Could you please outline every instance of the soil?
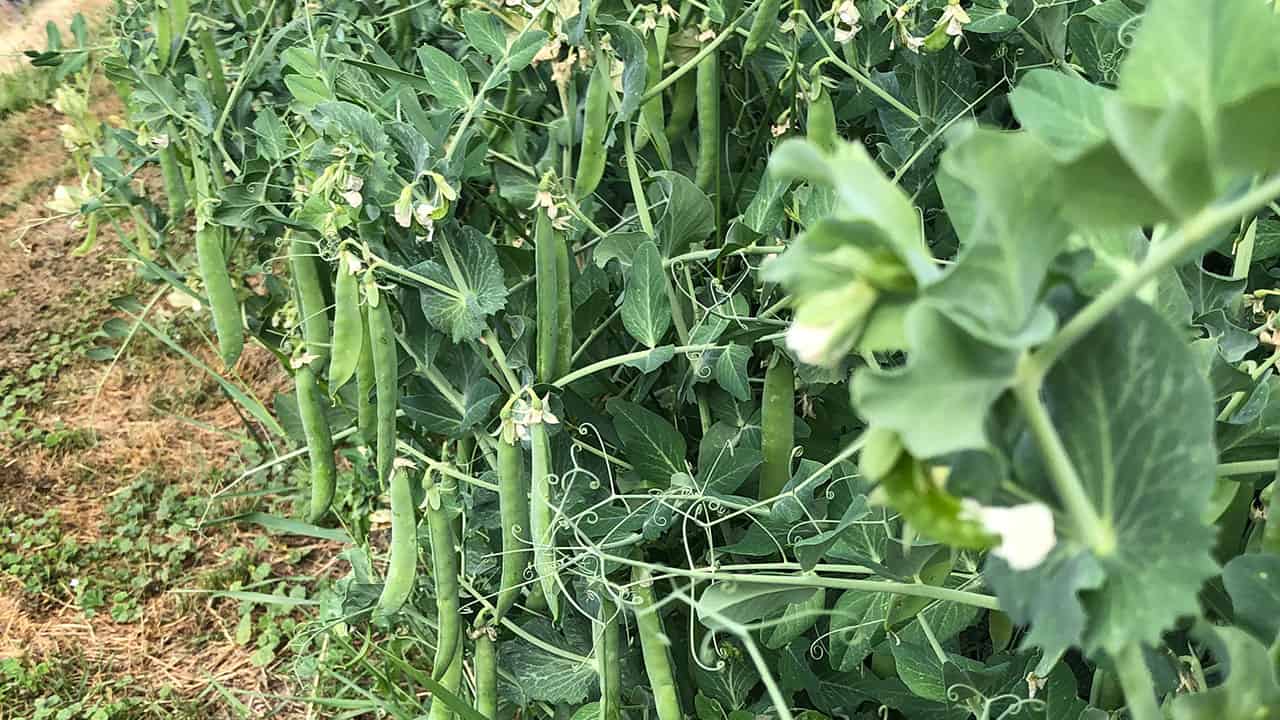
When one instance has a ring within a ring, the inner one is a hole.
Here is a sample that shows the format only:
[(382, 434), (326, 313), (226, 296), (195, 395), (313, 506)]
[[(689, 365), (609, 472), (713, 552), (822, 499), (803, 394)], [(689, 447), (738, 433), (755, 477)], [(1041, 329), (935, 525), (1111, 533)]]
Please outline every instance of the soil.
[(22, 9), (15, 8), (7, 2), (0, 6), (0, 73), (10, 72), (24, 61), (23, 52), (30, 49), (43, 49), (46, 45), (45, 23), (53, 21), (65, 30), (65, 26), (77, 11), (89, 16), (101, 13), (114, 4), (111, 0), (45, 0)]
[[(237, 461), (246, 432), (239, 416), (207, 375), (145, 336), (113, 364), (84, 357), (93, 332), (109, 319), (122, 315), (111, 306), (111, 298), (137, 292), (145, 303), (157, 290), (140, 282), (110, 228), (104, 228), (96, 247), (82, 257), (71, 254), (84, 240), (86, 229), (77, 223), (47, 219), (54, 213), (46, 207), (59, 184), (76, 185), (79, 179), (57, 126), (66, 120), (50, 107), (37, 107), (0, 120), (0, 391), (5, 377), (24, 378), (46, 361), (50, 346), (68, 347), (67, 360), (47, 383), (42, 397), (28, 408), (29, 422), (40, 428), (70, 428), (84, 439), (72, 450), (8, 436), (0, 424), (0, 511), (5, 517), (57, 508), (75, 537), (90, 540), (103, 531), (108, 500), (144, 473), (199, 496), (217, 491), (208, 484), (213, 471)], [(217, 697), (212, 684), (240, 693), (285, 692), (272, 669), (251, 664), (252, 647), (235, 642), (236, 603), (163, 592), (145, 598), (141, 621), (119, 624), (103, 614), (87, 619), (82, 609), (66, 603), (31, 603), (13, 580), (0, 573), (0, 658), (79, 656), (104, 676), (127, 676), (191, 699)], [(50, 19), (64, 23), (76, 9), (91, 10), (111, 4), (106, 0), (50, 0), (32, 7), (25, 23), (6, 25), (0, 16), (0, 74), (10, 51), (43, 42), (43, 23)], [(283, 380), (274, 358), (265, 350), (248, 346), (235, 374), (267, 403)], [(197, 563), (215, 567), (235, 547), (252, 547), (255, 535), (224, 524), (208, 532), (196, 531)], [(93, 111), (108, 123), (123, 110), (101, 79)], [(161, 296), (149, 316), (158, 323), (192, 310), (170, 306)], [(187, 349), (217, 367), (215, 355), (205, 342), (193, 341)], [(272, 538), (282, 557), (298, 548)], [(280, 718), (295, 717), (290, 706), (269, 709)], [(325, 568), (305, 568), (320, 575)]]

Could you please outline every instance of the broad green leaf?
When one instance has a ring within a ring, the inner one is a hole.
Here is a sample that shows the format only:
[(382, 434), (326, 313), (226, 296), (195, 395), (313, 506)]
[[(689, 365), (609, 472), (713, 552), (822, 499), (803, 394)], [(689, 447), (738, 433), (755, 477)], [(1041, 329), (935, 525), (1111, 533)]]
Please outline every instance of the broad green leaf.
[(696, 484), (704, 492), (721, 494), (732, 493), (738, 490), (762, 461), (760, 449), (739, 444), (740, 434), (729, 430), (726, 426), (718, 425), (712, 427), (703, 437), (699, 447), (698, 473)]
[(989, 446), (984, 425), (991, 405), (1012, 384), (1017, 358), (1015, 352), (988, 344), (970, 335), (930, 304), (918, 302), (907, 314), (907, 330), (909, 357), (907, 367), (897, 371), (861, 371), (854, 376), (853, 397), (855, 407), (873, 426), (896, 432), (913, 457), (927, 459), (966, 449), (980, 449)]
[(495, 13), (470, 9), (465, 9), (462, 14), (463, 25), (468, 42), (477, 50), (484, 54), (492, 61), (496, 61), (505, 55), (507, 47), (507, 40), (505, 27)]
[(522, 699), (522, 705), (534, 700), (554, 703), (579, 703), (585, 700), (597, 686), (597, 672), (592, 664), (578, 662), (546, 651), (517, 637), (499, 644), (499, 665), (512, 677), (518, 679), (518, 685), (510, 688)]
[(833, 669), (843, 672), (857, 668), (872, 651), (885, 632), (889, 608), (889, 598), (888, 594), (849, 590), (840, 595), (832, 610), (829, 639), (830, 662)]
[(1237, 626), (1250, 632), (1261, 642), (1270, 645), (1280, 633), (1280, 557), (1269, 554), (1245, 554), (1232, 559), (1223, 569), (1223, 581), (1231, 599), (1234, 612), (1234, 621)]
[(1228, 718), (1253, 718), (1262, 719), (1280, 716), (1280, 685), (1277, 681), (1275, 664), (1266, 647), (1243, 631), (1233, 627), (1219, 627), (1211, 629), (1225, 651), (1226, 658), (1219, 652), (1219, 658), (1226, 661), (1229, 668), (1225, 683), (1211, 689), (1176, 697), (1170, 705), (1173, 720), (1224, 720)]
[(671, 324), (671, 308), (666, 286), (667, 280), (661, 256), (655, 244), (650, 241), (640, 245), (632, 259), (621, 311), (622, 322), (627, 331), (637, 340), (649, 348), (654, 348), (660, 344)]
[(892, 649), (898, 675), (905, 685), (917, 696), (938, 702), (948, 701), (947, 685), (944, 681), (944, 670), (946, 665), (953, 664), (963, 670), (979, 671), (983, 669), (983, 665), (967, 658), (948, 653), (945, 662), (928, 646), (906, 643), (895, 643)]
[(672, 475), (687, 472), (686, 445), (684, 437), (667, 420), (637, 404), (616, 398), (608, 401), (606, 406), (626, 453), (626, 457), (644, 482), (651, 487), (665, 488), (670, 484)]
[(609, 35), (612, 48), (623, 64), (621, 83), (622, 92), (617, 113), (614, 118), (614, 123), (623, 122), (630, 118), (639, 106), (639, 101), (645, 90), (647, 81), (647, 53), (644, 42), (640, 35), (630, 24), (614, 21), (607, 21), (602, 17), (600, 23)]
[(1020, 124), (1044, 143), (1055, 159), (1061, 162), (1069, 162), (1107, 141), (1108, 137), (1103, 118), (1103, 107), (1109, 91), (1084, 79), (1047, 69), (1035, 69), (1025, 74), (1009, 97)]
[(836, 526), (829, 529), (825, 529), (814, 536), (798, 540), (793, 544), (797, 558), (806, 571), (811, 571), (830, 549), (843, 539), (846, 532), (855, 527), (855, 523), (861, 520), (870, 513), (865, 496), (858, 495), (854, 497), (842, 514)]
[(820, 589), (805, 600), (788, 604), (783, 611), (780, 617), (772, 618), (760, 633), (763, 644), (767, 647), (773, 649), (783, 648), (816, 624), (819, 618), (824, 615), (826, 592)]
[(450, 335), (454, 342), (478, 338), (486, 326), (486, 318), (502, 309), (506, 303), (507, 290), (502, 270), (492, 243), (473, 228), (465, 228), (461, 233), (451, 233), (451, 239), (438, 238), (437, 243), (437, 258), (415, 266), (413, 271), (453, 290), (449, 292), (432, 287), (420, 288), (421, 305), (425, 317), (434, 327)]
[[(1055, 426), (1092, 504), (1114, 536), (1114, 547), (1098, 553), (1084, 548), (1069, 520), (1061, 522), (1057, 560), (1025, 573), (994, 572), (991, 581), (1012, 617), (1059, 641), (1076, 642), (1068, 633), (1083, 629), (1079, 644), (1091, 653), (1100, 649), (1112, 654), (1137, 641), (1152, 646), (1179, 617), (1199, 613), (1197, 595), (1203, 582), (1218, 572), (1210, 554), (1214, 532), (1200, 517), (1213, 492), (1217, 458), (1214, 440), (1214, 409), (1211, 390), (1182, 338), (1147, 305), (1130, 300), (1062, 356), (1045, 381), (1044, 398)], [(1029, 458), (1021, 464), (1028, 484), (1052, 505), (1056, 497), (1039, 464)], [(1055, 568), (1072, 567), (1074, 572), (1057, 574), (1058, 599), (1038, 598)], [(1080, 624), (1071, 595), (1079, 594), (1088, 621)], [(999, 561), (988, 559), (988, 568), (999, 568)], [(1104, 578), (1097, 587), (1099, 568)]]
[(655, 230), (658, 244), (666, 256), (676, 255), (688, 250), (691, 244), (701, 242), (715, 231), (714, 208), (708, 196), (689, 179), (678, 173), (665, 171), (650, 174), (651, 184), (645, 194), (655, 218)]
[(514, 73), (520, 72), (530, 65), (533, 59), (548, 41), (549, 37), (545, 31), (538, 29), (531, 29), (520, 35), (513, 40), (510, 47), (507, 63), (509, 72)]
[(725, 623), (736, 623), (742, 625), (753, 625), (773, 616), (789, 606), (808, 602), (820, 590), (812, 587), (770, 584), (766, 583), (718, 582), (707, 588), (698, 599), (696, 606), (700, 622), (713, 629), (725, 627)]
[(736, 399), (746, 402), (752, 398), (748, 384), (747, 363), (751, 356), (751, 350), (747, 345), (731, 344), (722, 351), (716, 361), (714, 368), (714, 374), (717, 384)]
[(422, 66), (423, 74), (430, 84), (430, 94), (445, 107), (459, 109), (467, 107), (473, 100), (473, 90), (465, 69), (458, 61), (440, 49), (424, 44), (416, 52)]
[(953, 183), (947, 186), (963, 198), (949, 196), (946, 203), (963, 202), (972, 214), (973, 225), (961, 238), (961, 252), (954, 267), (926, 291), (952, 319), (990, 342), (1017, 348), (1042, 340), (1052, 328), (1051, 320), (1039, 305), (1039, 295), (1050, 266), (1057, 255), (1067, 247), (1069, 228), (1057, 215), (1060, 204), (1059, 179), (1047, 147), (1030, 134), (971, 129), (943, 157), (940, 174), (946, 174)]

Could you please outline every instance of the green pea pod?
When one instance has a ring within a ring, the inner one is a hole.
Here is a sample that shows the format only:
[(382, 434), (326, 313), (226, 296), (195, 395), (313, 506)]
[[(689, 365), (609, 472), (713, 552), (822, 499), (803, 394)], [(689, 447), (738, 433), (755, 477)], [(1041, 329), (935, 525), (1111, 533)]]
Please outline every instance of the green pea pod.
[(755, 52), (772, 37), (774, 31), (778, 26), (778, 14), (781, 4), (781, 0), (762, 0), (750, 26), (748, 34), (743, 46), (742, 58), (746, 59)]
[(323, 360), (328, 358), (331, 340), (329, 323), (324, 293), (315, 259), (316, 247), (295, 235), (290, 245), (290, 264), (305, 348), (308, 354)]
[(914, 528), (932, 539), (958, 548), (979, 550), (988, 549), (994, 545), (997, 539), (991, 536), (977, 520), (966, 516), (961, 501), (927, 476), (926, 466), (903, 451), (886, 475), (878, 478), (891, 506)]
[(354, 257), (344, 252), (339, 255), (336, 281), (334, 286), (335, 308), (329, 377), (329, 392), (332, 397), (355, 374), (360, 361), (364, 334), (363, 321), (359, 301), (359, 286), (353, 265)]
[(169, 217), (169, 223), (171, 227), (180, 221), (186, 215), (188, 201), (187, 190), (180, 163), (176, 153), (175, 138), (171, 137), (170, 143), (159, 151), (158, 160), (161, 170), (167, 202)]
[(501, 579), (495, 614), (495, 623), (507, 614), (518, 598), (529, 561), (529, 544), (526, 540), (530, 531), (528, 492), (520, 447), (504, 434), (499, 440), (496, 451), (499, 486), (499, 499), (502, 539)]
[(389, 477), (396, 452), (396, 414), (398, 407), (398, 357), (393, 325), (387, 299), (381, 296), (370, 278), (365, 282), (365, 292), (368, 308), (369, 346), (373, 369), (376, 401), (376, 466), (380, 483)]
[(682, 720), (684, 716), (681, 705), (679, 693), (672, 670), (672, 663), (669, 651), (670, 641), (664, 630), (662, 619), (654, 605), (652, 583), (647, 570), (638, 567), (633, 569), (632, 586), (637, 633), (641, 646), (645, 671), (655, 699), (658, 720)]
[[(636, 150), (641, 151), (651, 139), (658, 157), (664, 168), (668, 169), (672, 168), (672, 159), (670, 143), (664, 131), (664, 97), (660, 93), (641, 107), (640, 126), (636, 141)], [(647, 78), (646, 89), (650, 89), (662, 79), (662, 52), (654, 38), (648, 41), (647, 66)]]
[(671, 112), (666, 124), (665, 134), (669, 144), (676, 145), (682, 141), (693, 118), (697, 103), (697, 81), (694, 74), (685, 74), (674, 84)]
[(572, 275), (569, 242), (567, 235), (562, 232), (554, 232), (555, 240), (553, 247), (555, 254), (556, 269), (558, 281), (556, 286), (557, 298), (556, 376), (561, 376), (571, 371), (574, 344), (573, 331), (573, 317), (571, 283)]
[(539, 207), (536, 213), (534, 240), (535, 244), (535, 275), (537, 306), (537, 374), (540, 382), (549, 383), (559, 377), (560, 341), (560, 294), (559, 285), (563, 282), (567, 287), (567, 281), (560, 278), (560, 251), (556, 246), (565, 244), (562, 234), (553, 227), (552, 222), (546, 211)]
[(325, 412), (324, 404), (314, 371), (309, 365), (304, 365), (295, 372), (296, 394), (299, 412), (307, 445), (310, 464), (311, 499), (308, 520), (313, 524), (319, 523), (328, 511), (335, 493), (336, 473), (331, 432)]
[(775, 496), (782, 491), (791, 477), (791, 457), (794, 444), (794, 408), (795, 400), (794, 371), (790, 360), (781, 351), (775, 351), (766, 371), (762, 403), (762, 443), (763, 463), (760, 476), (759, 499), (767, 499)]
[(495, 639), (491, 636), (491, 629), (481, 629), (475, 640), (474, 661), (476, 680), (476, 710), (483, 716), (492, 720), (497, 720), (498, 698), (497, 655)]
[(152, 14), (152, 24), (155, 36), (155, 47), (158, 64), (161, 68), (167, 67), (172, 46), (172, 31), (170, 15), (167, 8), (162, 5), (155, 5)]
[(408, 471), (403, 468), (394, 468), (390, 480), (391, 529), (388, 565), (385, 582), (377, 603), (376, 612), (379, 617), (385, 618), (399, 611), (412, 594), (415, 584), (418, 554), (417, 525), (411, 479)]
[(223, 242), (225, 231), (221, 226), (206, 225), (196, 233), (197, 264), (208, 297), (218, 341), (220, 357), (228, 369), (236, 363), (243, 349), (244, 338), (241, 311), (230, 277), (224, 255)]
[(608, 109), (610, 81), (606, 62), (597, 62), (588, 84), (586, 98), (582, 139), (573, 193), (580, 200), (590, 195), (599, 185), (604, 173), (607, 157), (605, 145), (605, 136), (608, 129)]
[(819, 81), (817, 96), (809, 102), (806, 131), (809, 140), (828, 153), (834, 152), (839, 142), (834, 108), (831, 97)]
[(715, 193), (719, 174), (721, 133), (720, 120), (720, 69), (718, 53), (713, 50), (699, 63), (696, 70), (697, 82), (696, 100), (698, 119), (698, 154), (695, 172), (695, 181), (698, 187), (709, 194)]
[[(551, 447), (545, 424), (539, 421), (529, 425), (531, 456), (530, 531), (533, 542), (533, 562), (543, 596), (554, 618), (558, 618), (559, 611), (557, 574), (558, 570), (554, 546), (555, 538), (554, 517), (551, 494)], [(540, 401), (536, 401), (536, 410), (541, 410)]]
[(214, 38), (208, 27), (201, 29), (197, 37), (200, 48), (199, 65), (205, 79), (208, 83), (213, 97), (215, 107), (223, 107), (228, 101), (228, 91), (223, 70)]
[[(461, 647), (462, 625), (460, 610), (459, 577), (459, 565), (452, 523), (448, 510), (453, 487), (445, 482), (434, 482), (432, 472), (424, 474), (424, 485), (426, 493), (426, 512), (430, 537), (433, 581), (435, 585), (438, 627), (437, 644), (432, 675), (435, 680), (444, 680), (455, 665), (462, 665), (457, 656)], [(433, 703), (433, 716), (437, 704)]]
[(621, 646), (619, 620), (619, 612), (615, 604), (606, 597), (602, 597), (597, 621), (594, 627), (594, 644), (601, 697), (599, 708), (599, 720), (619, 720), (621, 716)]
[(362, 327), (361, 348), (356, 370), (357, 382), (357, 420), (358, 436), (361, 444), (370, 448), (375, 447), (377, 440), (377, 413), (373, 398), (376, 382), (369, 332), (368, 311), (362, 307)]

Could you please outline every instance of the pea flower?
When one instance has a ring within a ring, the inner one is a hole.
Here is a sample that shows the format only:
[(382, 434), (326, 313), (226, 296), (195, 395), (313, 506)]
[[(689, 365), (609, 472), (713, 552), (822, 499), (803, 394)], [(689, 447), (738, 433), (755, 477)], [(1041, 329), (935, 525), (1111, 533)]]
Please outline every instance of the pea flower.
[(1013, 570), (1024, 571), (1037, 567), (1055, 547), (1057, 539), (1052, 511), (1043, 503), (1035, 502), (1007, 507), (983, 506), (971, 500), (965, 500), (965, 512), (982, 524), (987, 531), (1000, 538), (1000, 544), (992, 550), (992, 554), (1006, 561)]

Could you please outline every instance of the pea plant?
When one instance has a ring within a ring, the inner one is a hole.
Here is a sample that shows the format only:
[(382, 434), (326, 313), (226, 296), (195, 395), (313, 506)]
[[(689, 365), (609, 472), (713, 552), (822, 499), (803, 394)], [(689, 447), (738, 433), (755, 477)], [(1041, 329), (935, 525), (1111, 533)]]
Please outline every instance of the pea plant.
[[(348, 541), (341, 603), (321, 608), (318, 631), (361, 642), (379, 671), (310, 694), (335, 713), (366, 706), (395, 717), (751, 718), (1246, 718), (1280, 713), (1280, 534), (1269, 520), (1280, 453), (1280, 403), (1274, 404), (1280, 196), (1280, 12), (1264, 0), (760, 0), (451, 2), (170, 0), (121, 4), (105, 70), (127, 102), (128, 127), (105, 129), (84, 211), (112, 225), (144, 277), (207, 306), (218, 357), (205, 365), (285, 462), (302, 462), (294, 530)], [(238, 383), (235, 365), (248, 341), (276, 354), (296, 388), (267, 407)], [(165, 189), (158, 203), (140, 187), (154, 164)]]

